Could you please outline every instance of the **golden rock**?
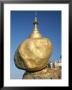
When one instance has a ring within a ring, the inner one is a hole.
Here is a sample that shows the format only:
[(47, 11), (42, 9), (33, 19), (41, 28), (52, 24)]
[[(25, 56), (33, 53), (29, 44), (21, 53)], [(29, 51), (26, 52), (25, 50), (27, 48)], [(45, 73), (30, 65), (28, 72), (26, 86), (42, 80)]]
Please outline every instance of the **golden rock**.
[(38, 25), (37, 17), (36, 16), (33, 25), (34, 23), (34, 29), (32, 33), (27, 40), (24, 41), (20, 44), (15, 53), (15, 58), (14, 56), (15, 63), (17, 67), (23, 69), (27, 71), (34, 71), (32, 72), (37, 71), (44, 69), (46, 66), (47, 68), (49, 58), (50, 58), (52, 51), (52, 45), (49, 39), (44, 37), (41, 37), (43, 36), (39, 33), (37, 25)]
[(36, 16), (34, 21), (33, 25), (34, 23), (34, 28), (32, 33), (27, 40), (24, 41), (20, 44), (15, 53), (14, 60), (17, 67), (21, 69), (26, 70), (26, 71), (23, 76), (23, 79), (60, 79), (61, 77), (61, 69), (59, 68), (48, 68), (48, 61), (52, 53), (52, 45), (49, 39), (42, 36), (39, 31), (37, 26), (38, 24), (37, 18)]

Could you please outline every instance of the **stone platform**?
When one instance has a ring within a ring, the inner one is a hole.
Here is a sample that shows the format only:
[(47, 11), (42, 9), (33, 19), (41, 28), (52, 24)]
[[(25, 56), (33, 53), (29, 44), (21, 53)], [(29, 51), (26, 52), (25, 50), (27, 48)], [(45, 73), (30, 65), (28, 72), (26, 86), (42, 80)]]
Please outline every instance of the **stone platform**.
[(23, 79), (61, 79), (61, 68), (51, 68), (53, 69), (49, 68), (46, 68), (42, 70), (37, 72), (27, 72), (23, 75)]

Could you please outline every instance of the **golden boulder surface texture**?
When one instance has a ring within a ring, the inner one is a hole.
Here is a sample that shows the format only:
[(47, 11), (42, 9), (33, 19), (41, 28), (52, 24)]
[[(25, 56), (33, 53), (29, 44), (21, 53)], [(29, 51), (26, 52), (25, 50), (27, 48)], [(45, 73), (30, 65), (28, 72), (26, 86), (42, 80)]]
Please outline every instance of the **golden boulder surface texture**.
[(47, 66), (48, 64), (48, 60), (51, 55), (52, 51), (52, 46), (50, 40), (48, 38), (44, 38), (40, 37), (42, 38), (30, 38), (21, 43), (20, 45), (17, 49), (15, 53), (14, 59), (15, 61), (16, 66), (19, 68), (24, 69), (30, 71), (36, 71), (41, 70)]
[(30, 72), (32, 73), (28, 72), (24, 73), (23, 78), (24, 79), (61, 79), (61, 68), (51, 68), (53, 69), (49, 68), (46, 68), (40, 71), (34, 72)]

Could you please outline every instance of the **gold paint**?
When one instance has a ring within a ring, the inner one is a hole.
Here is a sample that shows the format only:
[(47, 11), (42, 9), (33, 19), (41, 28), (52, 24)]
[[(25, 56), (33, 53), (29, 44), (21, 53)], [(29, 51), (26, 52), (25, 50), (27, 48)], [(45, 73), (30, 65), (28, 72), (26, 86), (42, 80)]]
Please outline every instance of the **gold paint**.
[[(23, 62), (22, 61), (23, 65), (26, 65), (24, 66), (20, 66), (24, 69), (25, 66), (25, 68), (26, 70), (31, 71), (37, 71), (42, 69), (47, 66), (49, 57), (51, 56), (52, 50), (52, 46), (50, 40), (48, 38), (42, 37), (42, 36), (39, 32), (37, 25), (38, 25), (37, 17), (36, 16), (33, 25), (34, 23), (34, 29), (32, 33), (28, 39), (21, 43), (17, 50), (18, 53), (20, 57)], [(15, 53), (15, 60), (18, 61), (18, 58), (16, 58), (17, 56)], [(17, 65), (19, 64), (17, 63), (16, 62), (17, 66), (19, 66), (21, 65)]]
[[(34, 77), (37, 78), (50, 78), (51, 75), (51, 78), (53, 74), (56, 75), (52, 72), (56, 72), (56, 73), (58, 72), (57, 71), (49, 69), (48, 69), (47, 65), (48, 67), (48, 61), (52, 53), (52, 45), (49, 39), (44, 37), (43, 38), (38, 29), (38, 23), (37, 18), (36, 16), (34, 21), (33, 25), (34, 23), (34, 28), (32, 33), (27, 40), (23, 41), (19, 46), (16, 51), (15, 54), (14, 58), (16, 66), (21, 69), (23, 69), (27, 71), (25, 75), (24, 74), (23, 78), (29, 78), (29, 79)], [(58, 78), (58, 74), (57, 74), (57, 78)]]

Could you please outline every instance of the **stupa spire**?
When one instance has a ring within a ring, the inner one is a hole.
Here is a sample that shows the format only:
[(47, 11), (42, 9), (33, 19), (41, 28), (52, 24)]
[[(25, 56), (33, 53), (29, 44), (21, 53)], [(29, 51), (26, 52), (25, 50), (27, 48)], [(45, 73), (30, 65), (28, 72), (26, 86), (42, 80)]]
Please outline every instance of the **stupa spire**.
[(33, 24), (34, 24), (34, 28), (32, 33), (30, 37), (33, 38), (38, 38), (42, 37), (38, 29), (38, 25), (39, 23), (38, 22), (37, 13), (35, 13), (35, 16)]
[(34, 24), (34, 30), (37, 30), (38, 32), (38, 22), (37, 15), (37, 11), (35, 11), (35, 16), (33, 24)]
[(38, 30), (38, 22), (37, 17), (36, 15), (33, 23), (34, 25), (34, 30)]

